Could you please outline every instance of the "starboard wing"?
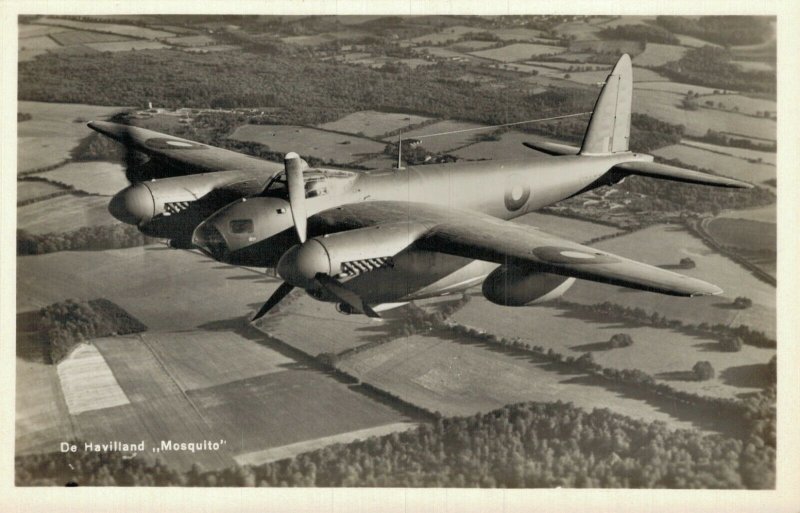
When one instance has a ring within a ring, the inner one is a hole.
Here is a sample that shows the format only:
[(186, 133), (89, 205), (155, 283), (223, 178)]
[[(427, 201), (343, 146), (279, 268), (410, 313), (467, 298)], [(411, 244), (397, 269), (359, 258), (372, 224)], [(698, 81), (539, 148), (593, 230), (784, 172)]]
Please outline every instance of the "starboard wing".
[(520, 265), (535, 271), (546, 272), (630, 288), (678, 296), (716, 295), (723, 292), (720, 288), (706, 282), (569, 241), (528, 226), (479, 215), (471, 216), (456, 221), (448, 220), (432, 227), (418, 242), (421, 247), (443, 253), (506, 264)]

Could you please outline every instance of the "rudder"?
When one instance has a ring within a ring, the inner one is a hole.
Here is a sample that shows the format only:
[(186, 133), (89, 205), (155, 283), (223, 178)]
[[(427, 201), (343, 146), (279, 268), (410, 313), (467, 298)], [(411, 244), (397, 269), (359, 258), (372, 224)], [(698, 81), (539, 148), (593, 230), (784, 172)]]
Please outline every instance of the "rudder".
[(607, 78), (597, 100), (579, 153), (583, 155), (601, 155), (628, 151), (629, 147), (632, 96), (633, 89), (632, 82), (632, 69), (631, 60), (629, 54), (623, 54)]

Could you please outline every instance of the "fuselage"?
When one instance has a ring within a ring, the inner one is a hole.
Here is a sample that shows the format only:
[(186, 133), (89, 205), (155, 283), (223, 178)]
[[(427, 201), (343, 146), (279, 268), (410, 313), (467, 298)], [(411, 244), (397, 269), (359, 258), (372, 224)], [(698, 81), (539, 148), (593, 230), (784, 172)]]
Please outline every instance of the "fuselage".
[[(615, 164), (638, 159), (637, 154), (619, 153), (611, 156), (546, 158), (522, 161), (485, 161), (410, 167), (405, 169), (355, 173), (321, 169), (313, 182), (306, 178), (309, 238), (382, 224), (402, 222), (406, 214), (400, 209), (382, 207), (383, 202), (406, 205), (417, 213), (427, 205), (449, 208), (456, 217), (460, 210), (477, 211), (506, 221), (610, 182), (607, 173)], [(274, 267), (282, 255), (297, 242), (285, 189), (279, 185), (267, 189), (263, 195), (239, 200), (215, 213), (195, 231), (195, 243), (216, 259), (237, 265)], [(419, 249), (412, 244), (395, 255), (392, 267), (377, 268), (350, 278), (346, 283), (371, 304), (396, 303), (458, 292), (479, 284), (498, 264)], [(363, 204), (356, 215), (349, 215), (347, 206)]]

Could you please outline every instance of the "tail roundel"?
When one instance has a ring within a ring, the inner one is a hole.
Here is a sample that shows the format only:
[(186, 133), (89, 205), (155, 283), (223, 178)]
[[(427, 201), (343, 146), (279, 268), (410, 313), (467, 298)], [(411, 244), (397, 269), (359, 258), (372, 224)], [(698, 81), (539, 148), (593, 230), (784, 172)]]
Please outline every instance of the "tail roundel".
[(627, 152), (629, 148), (632, 96), (633, 89), (632, 82), (632, 68), (630, 56), (624, 53), (608, 76), (597, 100), (580, 150), (580, 155), (604, 155), (621, 152)]

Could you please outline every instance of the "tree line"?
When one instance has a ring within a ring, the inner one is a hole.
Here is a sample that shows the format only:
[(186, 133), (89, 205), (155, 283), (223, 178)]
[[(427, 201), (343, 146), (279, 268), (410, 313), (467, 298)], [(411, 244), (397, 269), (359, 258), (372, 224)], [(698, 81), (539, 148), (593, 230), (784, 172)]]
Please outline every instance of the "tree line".
[(57, 364), (68, 355), (72, 348), (83, 342), (94, 338), (143, 332), (147, 327), (120, 307), (107, 299), (101, 298), (87, 301), (81, 301), (70, 299), (47, 306), (40, 310), (39, 332), (48, 347), (47, 353), (52, 364)]
[(16, 486), (75, 484), (93, 486), (285, 486), (551, 488), (774, 488), (775, 448), (729, 437), (703, 435), (693, 430), (670, 430), (664, 423), (640, 421), (599, 408), (589, 412), (564, 403), (516, 403), (488, 413), (465, 417), (443, 418), (408, 431), (327, 447), (289, 459), (258, 466), (234, 466), (220, 470), (205, 471), (197, 464), (184, 473), (170, 469), (158, 460), (153, 462), (140, 458), (126, 459), (119, 453), (82, 452), (66, 457), (62, 454), (29, 455), (16, 457)]
[(158, 242), (158, 240), (144, 235), (135, 226), (126, 224), (116, 223), (117, 224), (89, 226), (63, 233), (33, 234), (23, 229), (17, 229), (17, 256), (36, 255), (62, 251), (92, 251), (135, 247)]

